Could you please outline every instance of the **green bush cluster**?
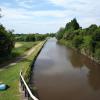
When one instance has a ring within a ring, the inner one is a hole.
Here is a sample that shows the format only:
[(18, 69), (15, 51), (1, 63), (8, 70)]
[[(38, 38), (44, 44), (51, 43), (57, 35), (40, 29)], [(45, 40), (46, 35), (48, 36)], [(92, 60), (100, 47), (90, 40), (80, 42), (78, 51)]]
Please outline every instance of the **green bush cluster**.
[(67, 23), (65, 27), (66, 28), (59, 28), (61, 29), (57, 32), (56, 36), (58, 40), (64, 39), (66, 41), (70, 41), (70, 43), (74, 48), (84, 52), (86, 55), (91, 56), (100, 61), (100, 26), (98, 26), (94, 24), (90, 25), (88, 28), (82, 29), (75, 18), (72, 20), (70, 21), (72, 22)]
[(54, 37), (56, 35), (52, 33), (48, 34), (44, 34), (34, 33), (35, 34), (32, 33), (30, 34), (17, 34), (13, 35), (15, 36), (15, 41), (23, 41), (27, 42), (32, 41), (40, 41), (46, 39), (48, 37)]

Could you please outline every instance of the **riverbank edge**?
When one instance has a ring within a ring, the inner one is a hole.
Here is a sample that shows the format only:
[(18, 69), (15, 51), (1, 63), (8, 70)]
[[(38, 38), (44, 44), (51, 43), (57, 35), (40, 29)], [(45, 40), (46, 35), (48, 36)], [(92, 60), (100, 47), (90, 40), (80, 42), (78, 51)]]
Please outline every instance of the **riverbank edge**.
[(60, 40), (58, 40), (58, 43), (65, 46), (70, 48), (76, 51), (77, 51), (83, 55), (87, 57), (93, 61), (98, 64), (100, 64), (100, 61), (99, 61), (95, 58), (92, 56), (87, 54), (83, 51), (82, 50), (78, 50), (71, 45), (72, 44), (67, 41), (63, 39)]
[(39, 46), (35, 48), (33, 59), (31, 63), (30, 64), (27, 69), (22, 69), (22, 72), (25, 80), (31, 90), (33, 94), (36, 94), (37, 90), (36, 92), (34, 88), (36, 86), (33, 87), (31, 83), (31, 82), (32, 69), (34, 68), (34, 64), (38, 56), (43, 48), (47, 41), (47, 39), (40, 44), (42, 45), (39, 45)]

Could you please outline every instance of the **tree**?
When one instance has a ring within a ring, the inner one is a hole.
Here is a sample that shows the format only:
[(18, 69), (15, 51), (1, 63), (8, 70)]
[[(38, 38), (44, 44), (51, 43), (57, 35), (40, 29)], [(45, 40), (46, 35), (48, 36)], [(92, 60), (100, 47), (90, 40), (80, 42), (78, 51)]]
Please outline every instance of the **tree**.
[(35, 35), (33, 34), (28, 34), (25, 39), (25, 41), (35, 41)]
[(75, 17), (72, 21), (71, 19), (71, 22), (67, 23), (65, 29), (66, 30), (76, 30), (80, 28), (80, 26), (77, 21)]
[(59, 31), (58, 31), (56, 36), (58, 40), (62, 39), (64, 34), (65, 29), (64, 28), (60, 28)]
[(43, 34), (41, 34), (37, 33), (36, 35), (35, 33), (35, 39), (36, 41), (40, 41), (46, 39), (47, 35)]
[(0, 25), (0, 57), (3, 56), (5, 56), (10, 55), (12, 50), (14, 46), (14, 38), (12, 32), (13, 31), (8, 31), (2, 26), (4, 25)]
[(65, 32), (63, 37), (66, 39), (72, 39), (74, 34), (74, 31), (78, 30), (79, 28), (80, 30), (80, 26), (77, 21), (75, 17), (72, 21), (71, 19), (71, 22), (67, 23), (65, 27)]
[(96, 26), (98, 25), (93, 24), (91, 25), (89, 26), (91, 27), (86, 28), (85, 36), (86, 35), (93, 35), (98, 27)]
[(73, 44), (75, 48), (80, 49), (81, 45), (83, 42), (83, 38), (80, 36), (75, 36), (73, 40)]
[(80, 27), (75, 17), (71, 22), (71, 24), (74, 30), (78, 30)]
[(98, 29), (97, 27), (95, 31), (92, 32), (94, 33), (93, 36), (92, 36), (94, 41), (100, 41), (100, 27), (98, 27)]

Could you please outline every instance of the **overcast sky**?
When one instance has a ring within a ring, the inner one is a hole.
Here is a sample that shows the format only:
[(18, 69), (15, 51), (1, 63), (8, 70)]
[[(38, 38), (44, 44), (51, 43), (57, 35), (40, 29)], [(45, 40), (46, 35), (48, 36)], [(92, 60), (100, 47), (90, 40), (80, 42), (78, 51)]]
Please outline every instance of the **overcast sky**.
[(100, 25), (100, 0), (0, 0), (0, 8), (2, 9), (2, 13), (3, 17), (0, 19), (0, 23), (2, 23), (8, 29), (14, 29), (16, 33), (40, 33), (55, 32), (61, 27), (65, 26), (65, 24), (71, 20), (71, 19), (76, 18), (82, 27), (87, 27), (92, 24), (95, 24)]

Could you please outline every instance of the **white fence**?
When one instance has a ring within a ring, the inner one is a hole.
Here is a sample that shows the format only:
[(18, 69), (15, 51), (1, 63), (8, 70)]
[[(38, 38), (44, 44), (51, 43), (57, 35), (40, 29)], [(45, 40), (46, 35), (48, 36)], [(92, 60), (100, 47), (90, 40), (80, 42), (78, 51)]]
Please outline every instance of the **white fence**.
[(20, 72), (20, 82), (23, 89), (24, 92), (25, 90), (25, 97), (29, 98), (28, 99), (28, 100), (32, 99), (30, 100), (40, 100), (34, 96), (31, 91), (24, 79), (22, 75), (22, 72)]

